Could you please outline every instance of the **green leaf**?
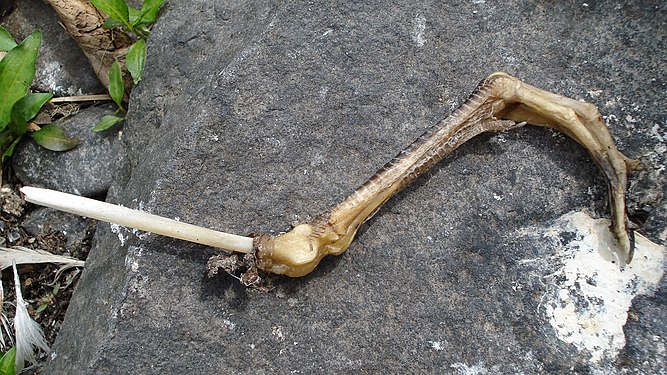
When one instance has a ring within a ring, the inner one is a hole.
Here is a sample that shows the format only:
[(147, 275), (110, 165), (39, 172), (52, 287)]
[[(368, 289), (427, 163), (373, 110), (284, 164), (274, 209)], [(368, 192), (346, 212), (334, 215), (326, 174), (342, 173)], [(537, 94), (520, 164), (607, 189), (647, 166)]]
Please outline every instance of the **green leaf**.
[(129, 15), (129, 19), (130, 23), (133, 27), (136, 26), (135, 24), (139, 18), (140, 16), (140, 10), (130, 6), (128, 8)]
[(108, 129), (114, 125), (124, 121), (124, 118), (119, 117), (115, 116), (107, 115), (100, 120), (98, 124), (95, 125), (92, 129), (93, 132), (100, 132)]
[(37, 307), (36, 312), (36, 314), (39, 315), (44, 311), (47, 309), (48, 305), (46, 304), (41, 304)]
[(4, 148), (13, 142), (14, 138), (15, 138), (13, 134), (9, 129), (5, 129), (4, 131), (0, 132), (0, 149)]
[(126, 58), (126, 66), (132, 77), (135, 85), (141, 80), (142, 74), (144, 69), (146, 57), (146, 47), (145, 42), (142, 38), (130, 46), (127, 53)]
[[(26, 133), (27, 129), (27, 121), (24, 120), (20, 118), (14, 119), (13, 117), (12, 120), (9, 125), (9, 128), (12, 134), (17, 135), (22, 135)], [(14, 116), (12, 113), (12, 117)]]
[(31, 93), (26, 95), (15, 103), (12, 109), (10, 126), (10, 130), (17, 135), (21, 135), (25, 133), (27, 128), (27, 122), (36, 116), (39, 112), (41, 108), (46, 102), (52, 98), (53, 94), (49, 93)]
[(124, 0), (89, 0), (93, 5), (100, 10), (106, 13), (111, 17), (125, 25), (128, 26), (130, 25), (129, 20), (129, 14), (127, 5)]
[(25, 95), (35, 76), (35, 64), (42, 37), (41, 32), (35, 32), (16, 47), (10, 50), (0, 62), (0, 130), (4, 129), (10, 121), (12, 106), (21, 98)]
[(109, 93), (112, 98), (119, 108), (122, 108), (122, 102), (124, 94), (124, 83), (122, 77), (122, 72), (119, 63), (116, 60), (111, 66), (109, 73)]
[(109, 17), (107, 18), (106, 18), (102, 26), (106, 29), (112, 29), (116, 28), (121, 27), (123, 26), (122, 22), (116, 20), (110, 17)]
[(22, 138), (22, 136), (20, 136), (15, 139), (14, 140), (8, 148), (3, 152), (2, 157), (2, 158), (3, 163), (5, 159), (12, 156), (15, 148)]
[(17, 46), (17, 44), (13, 38), (7, 30), (0, 26), (0, 51), (8, 51)]
[(17, 348), (13, 347), (7, 351), (0, 359), (0, 374), (7, 375), (15, 375), (15, 367), (16, 349)]
[(133, 25), (134, 26), (141, 24), (147, 24), (155, 22), (157, 18), (158, 13), (164, 1), (165, 0), (144, 0), (141, 9), (140, 15)]
[(74, 148), (79, 143), (79, 139), (74, 137), (71, 138), (66, 135), (64, 131), (60, 126), (49, 124), (50, 125), (45, 125), (38, 131), (29, 134), (37, 143), (46, 148), (53, 151), (65, 151)]

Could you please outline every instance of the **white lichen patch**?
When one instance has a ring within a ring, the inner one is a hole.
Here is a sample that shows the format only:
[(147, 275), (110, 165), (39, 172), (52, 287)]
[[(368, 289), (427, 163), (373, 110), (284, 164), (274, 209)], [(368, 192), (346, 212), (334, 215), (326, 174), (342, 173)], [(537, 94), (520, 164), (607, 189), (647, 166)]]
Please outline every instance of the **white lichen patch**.
[[(115, 223), (109, 223), (110, 227), (112, 233), (116, 234), (119, 240), (121, 246), (124, 246), (131, 234), (141, 240), (144, 240), (150, 236), (151, 232), (146, 232), (133, 228), (128, 228)], [(136, 209), (140, 211), (145, 211), (143, 201), (139, 201)], [(136, 203), (136, 199), (133, 201)]]
[(439, 341), (428, 341), (428, 342), (433, 350), (438, 351), (443, 351), (444, 349), (444, 348), (443, 344)]
[(285, 341), (285, 334), (283, 331), (283, 327), (281, 326), (274, 326), (270, 329), (272, 330), (271, 334), (276, 337), (280, 342)]
[(606, 219), (594, 219), (581, 212), (574, 212), (563, 216), (547, 229), (543, 236), (552, 240), (556, 251), (552, 261), (557, 267), (557, 271), (547, 277), (551, 289), (544, 297), (543, 305), (549, 322), (556, 332), (559, 339), (591, 354), (591, 360), (595, 362), (614, 358), (625, 345), (625, 338), (623, 330), (632, 301), (635, 296), (651, 294), (662, 277), (666, 251), (664, 247), (653, 243), (640, 235), (636, 234), (636, 251), (632, 263), (619, 268), (619, 259), (614, 250), (617, 246), (609, 228), (610, 222)]
[(151, 234), (150, 232), (146, 232), (136, 229), (132, 228), (130, 232), (139, 239), (142, 240), (144, 240), (148, 238)]
[(426, 30), (426, 18), (421, 15), (417, 15), (413, 20), (412, 40), (417, 46), (421, 48), (426, 44), (426, 40), (424, 34)]
[(139, 261), (143, 253), (143, 249), (139, 247), (133, 246), (129, 246), (127, 254), (125, 259), (125, 263), (126, 269), (128, 269), (132, 272), (136, 273), (139, 269)]
[(111, 232), (117, 235), (120, 243), (122, 247), (124, 245), (127, 239), (123, 233), (123, 232), (128, 230), (124, 227), (114, 223), (110, 223), (110, 226)]
[(223, 323), (230, 331), (235, 329), (236, 325), (235, 323), (228, 319), (223, 319)]
[(449, 365), (453, 369), (453, 373), (461, 375), (485, 375), (490, 373), (488, 369), (484, 365), (480, 363), (476, 365), (471, 366), (460, 362)]

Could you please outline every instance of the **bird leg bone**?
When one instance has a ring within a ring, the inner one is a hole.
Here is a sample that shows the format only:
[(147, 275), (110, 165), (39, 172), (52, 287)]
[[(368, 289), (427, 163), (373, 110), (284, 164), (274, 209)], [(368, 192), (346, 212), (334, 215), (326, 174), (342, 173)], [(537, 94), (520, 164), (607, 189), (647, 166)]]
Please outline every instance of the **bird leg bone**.
[(611, 230), (618, 243), (618, 250), (628, 264), (632, 260), (634, 249), (634, 236), (626, 211), (625, 196), (628, 173), (640, 167), (640, 162), (626, 157), (619, 152), (597, 109), (594, 105), (574, 100), (531, 86), (505, 73), (494, 73), (482, 81), (465, 103), (449, 116), (427, 131), (382, 168), (341, 203), (307, 223), (297, 225), (291, 231), (275, 236), (260, 233), (254, 240), (256, 264), (259, 269), (296, 278), (311, 272), (326, 255), (340, 255), (348, 248), (360, 226), (371, 217), (390, 198), (432, 167), (466, 141), (483, 132), (498, 132), (520, 127), (527, 123), (552, 128), (571, 137), (586, 149), (605, 176), (608, 186), (611, 211)]
[(27, 187), (21, 189), (27, 201), (92, 218), (246, 254), (241, 261), (236, 258), (213, 257), (209, 261), (209, 274), (214, 274), (219, 267), (231, 272), (242, 264), (249, 269), (243, 274), (242, 283), (255, 286), (259, 279), (257, 269), (293, 277), (303, 276), (311, 272), (325, 256), (341, 254), (348, 248), (360, 226), (371, 217), (385, 202), (420, 176), (466, 141), (483, 132), (503, 131), (522, 126), (527, 123), (553, 128), (569, 136), (585, 147), (604, 175), (608, 184), (611, 213), (611, 231), (616, 239), (621, 259), (628, 263), (632, 260), (634, 249), (634, 233), (626, 211), (625, 196), (628, 173), (641, 167), (641, 162), (627, 158), (618, 151), (595, 106), (538, 89), (504, 73), (494, 73), (485, 79), (461, 107), (427, 131), (382, 168), (341, 203), (307, 223), (298, 225), (288, 232), (274, 236), (262, 233), (252, 238), (225, 233), (94, 200), (46, 189)]

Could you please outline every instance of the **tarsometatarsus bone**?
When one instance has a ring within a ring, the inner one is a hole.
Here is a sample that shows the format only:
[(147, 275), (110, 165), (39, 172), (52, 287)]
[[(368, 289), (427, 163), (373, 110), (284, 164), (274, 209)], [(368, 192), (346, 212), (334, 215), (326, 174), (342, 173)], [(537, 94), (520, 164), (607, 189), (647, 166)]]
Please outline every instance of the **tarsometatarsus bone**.
[[(250, 269), (240, 277), (246, 285), (255, 285), (258, 281), (257, 269), (293, 277), (303, 276), (311, 272), (326, 255), (340, 255), (348, 248), (360, 226), (372, 216), (390, 198), (427, 171), (462, 144), (480, 133), (503, 131), (523, 126), (527, 123), (555, 129), (571, 137), (587, 149), (607, 180), (611, 212), (611, 230), (618, 243), (618, 251), (628, 264), (632, 259), (634, 250), (634, 233), (626, 211), (625, 195), (628, 173), (641, 167), (641, 162), (626, 157), (619, 152), (596, 107), (531, 86), (505, 73), (494, 73), (481, 82), (464, 104), (417, 139), (337, 206), (306, 223), (295, 226), (291, 231), (277, 235), (261, 234), (251, 238), (223, 233), (134, 210), (67, 194), (38, 188), (26, 187), (21, 189), (27, 201), (101, 220), (247, 254), (243, 261)], [(234, 273), (240, 262), (237, 258), (229, 261), (214, 256), (209, 263), (209, 273), (214, 274), (219, 267)]]
[(297, 277), (310, 273), (324, 256), (341, 254), (348, 248), (360, 226), (371, 217), (389, 199), (469, 139), (483, 132), (503, 131), (522, 126), (526, 123), (553, 128), (571, 137), (588, 150), (591, 156), (603, 173), (608, 183), (612, 225), (611, 230), (618, 242), (619, 249), (628, 264), (632, 259), (634, 248), (634, 236), (627, 217), (625, 198), (627, 174), (640, 166), (639, 162), (626, 157), (618, 151), (596, 107), (590, 104), (581, 102), (542, 90), (527, 84), (505, 73), (494, 73), (481, 82), (465, 103), (450, 115), (430, 129), (383, 167), (341, 203), (309, 222), (298, 225), (288, 232), (275, 236), (263, 234), (255, 239), (257, 267), (273, 273)]

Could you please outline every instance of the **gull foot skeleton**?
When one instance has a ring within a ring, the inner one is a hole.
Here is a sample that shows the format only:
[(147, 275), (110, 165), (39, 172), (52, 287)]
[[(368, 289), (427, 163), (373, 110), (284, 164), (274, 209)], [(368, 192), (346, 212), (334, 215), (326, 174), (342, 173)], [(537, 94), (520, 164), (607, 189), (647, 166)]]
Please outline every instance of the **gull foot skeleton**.
[(462, 144), (480, 133), (504, 131), (522, 126), (526, 123), (553, 128), (569, 136), (585, 147), (606, 178), (608, 186), (611, 211), (611, 230), (618, 242), (619, 250), (628, 263), (632, 260), (634, 249), (634, 236), (626, 211), (625, 196), (628, 172), (640, 168), (640, 162), (626, 157), (618, 151), (596, 107), (590, 104), (581, 102), (533, 87), (505, 73), (495, 73), (483, 80), (466, 102), (453, 113), (426, 132), (382, 168), (341, 203), (309, 222), (295, 226), (291, 231), (275, 236), (262, 234), (255, 238), (254, 244), (257, 267), (269, 272), (295, 277), (303, 276), (311, 272), (326, 255), (340, 255), (348, 248), (360, 226), (371, 217), (390, 198), (432, 167)]
[(640, 162), (626, 157), (619, 152), (598, 111), (594, 106), (536, 88), (504, 73), (495, 73), (483, 80), (467, 101), (453, 113), (425, 133), (382, 168), (341, 203), (309, 222), (298, 225), (288, 232), (276, 236), (261, 234), (253, 238), (224, 233), (134, 210), (64, 193), (31, 187), (21, 188), (27, 201), (96, 219), (246, 254), (242, 259), (234, 254), (227, 259), (222, 255), (211, 258), (208, 265), (209, 274), (215, 274), (220, 267), (231, 274), (241, 267), (249, 269), (239, 278), (246, 285), (257, 285), (259, 281), (258, 269), (297, 278), (311, 272), (326, 255), (340, 255), (348, 248), (360, 226), (366, 221), (388, 200), (465, 142), (482, 132), (503, 131), (529, 124), (553, 128), (569, 136), (585, 147), (604, 175), (608, 185), (611, 214), (611, 231), (616, 239), (621, 258), (628, 263), (632, 260), (634, 249), (634, 231), (626, 211), (625, 195), (628, 173), (641, 167)]

